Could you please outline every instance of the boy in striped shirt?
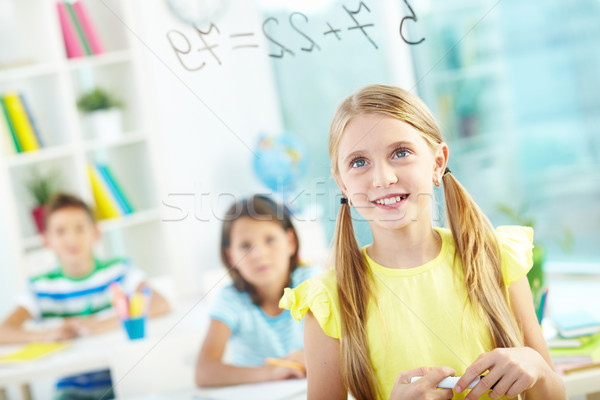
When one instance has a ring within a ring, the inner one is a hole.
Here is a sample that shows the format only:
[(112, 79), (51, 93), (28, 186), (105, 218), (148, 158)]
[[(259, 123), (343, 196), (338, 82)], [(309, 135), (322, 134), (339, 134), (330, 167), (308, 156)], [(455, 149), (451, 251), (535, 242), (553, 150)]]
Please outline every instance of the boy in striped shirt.
[[(46, 208), (44, 240), (46, 246), (55, 252), (60, 264), (56, 269), (30, 279), (28, 291), (20, 296), (17, 307), (0, 326), (0, 344), (7, 344), (40, 341), (58, 341), (105, 332), (119, 327), (119, 322), (111, 307), (110, 283), (118, 282), (126, 293), (132, 293), (144, 286), (144, 274), (138, 269), (133, 267), (127, 259), (99, 260), (94, 257), (92, 249), (101, 236), (92, 211), (82, 200), (67, 194), (57, 194)], [(113, 398), (105, 394), (110, 393), (112, 384), (109, 371), (105, 370), (61, 379), (57, 384), (57, 399), (80, 399)], [(161, 295), (154, 290), (148, 314), (155, 316), (169, 312), (169, 305)], [(40, 321), (51, 318), (61, 318), (57, 327), (45, 330), (27, 330), (24, 325), (29, 319)]]

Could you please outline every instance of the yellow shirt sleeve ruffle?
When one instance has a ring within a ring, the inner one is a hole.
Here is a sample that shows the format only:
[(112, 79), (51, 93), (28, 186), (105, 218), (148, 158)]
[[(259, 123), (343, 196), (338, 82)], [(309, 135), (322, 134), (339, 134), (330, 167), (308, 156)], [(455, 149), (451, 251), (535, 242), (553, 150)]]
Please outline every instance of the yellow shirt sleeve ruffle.
[(294, 289), (285, 288), (284, 293), (279, 303), (279, 307), (290, 310), (292, 317), (299, 322), (305, 315), (309, 308), (323, 330), (328, 336), (339, 339), (340, 335), (339, 313), (337, 306), (328, 289), (319, 276), (304, 282)]
[(501, 250), (501, 268), (504, 280), (506, 285), (517, 281), (527, 274), (533, 265), (533, 230), (531, 227), (517, 226), (501, 226), (495, 229)]

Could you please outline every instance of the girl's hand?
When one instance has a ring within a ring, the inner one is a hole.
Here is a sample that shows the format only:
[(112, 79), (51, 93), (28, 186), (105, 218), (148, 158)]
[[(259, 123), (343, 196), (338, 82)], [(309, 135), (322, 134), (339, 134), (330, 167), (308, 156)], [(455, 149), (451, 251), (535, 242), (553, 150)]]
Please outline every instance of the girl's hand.
[(304, 352), (300, 350), (298, 351), (294, 351), (288, 354), (283, 360), (287, 360), (300, 365), (304, 368), (302, 369), (279, 365), (265, 365), (270, 378), (269, 380), (280, 380), (293, 378), (297, 378), (301, 379), (306, 378), (306, 372), (305, 365)]
[(301, 364), (305, 366), (306, 362), (305, 363), (304, 352), (301, 350), (297, 350), (299, 351), (294, 351), (288, 354), (285, 358), (287, 360), (293, 361)]
[(295, 368), (286, 367), (282, 366), (274, 365), (266, 365), (262, 367), (265, 369), (267, 380), (281, 380), (297, 378), (298, 379), (302, 379), (306, 377), (306, 372)]
[(478, 358), (465, 372), (455, 387), (455, 392), (459, 393), (477, 377), (489, 369), (489, 372), (471, 391), (465, 400), (472, 400), (477, 399), (494, 386), (488, 396), (493, 399), (498, 398), (503, 395), (512, 398), (531, 388), (542, 378), (549, 367), (541, 355), (533, 349), (528, 347), (521, 347), (517, 348), (498, 348), (486, 353), (481, 354)]
[[(406, 399), (415, 400), (443, 400), (452, 399), (454, 392), (450, 389), (438, 389), (437, 386), (444, 378), (455, 375), (455, 371), (450, 367), (422, 367), (420, 368), (401, 372), (398, 376), (391, 393), (390, 400), (402, 400)], [(411, 378), (417, 376), (422, 376), (422, 378), (412, 383)]]

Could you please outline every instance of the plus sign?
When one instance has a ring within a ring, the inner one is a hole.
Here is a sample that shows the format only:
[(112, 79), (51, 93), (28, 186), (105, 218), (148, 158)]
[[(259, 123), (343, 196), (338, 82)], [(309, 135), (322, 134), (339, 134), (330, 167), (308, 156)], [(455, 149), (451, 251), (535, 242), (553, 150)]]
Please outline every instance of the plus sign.
[(324, 35), (333, 33), (339, 41), (341, 39), (339, 35), (339, 31), (340, 32), (342, 31), (339, 29), (335, 29), (331, 26), (329, 22), (327, 22), (327, 24), (330, 29), (330, 30), (323, 33)]

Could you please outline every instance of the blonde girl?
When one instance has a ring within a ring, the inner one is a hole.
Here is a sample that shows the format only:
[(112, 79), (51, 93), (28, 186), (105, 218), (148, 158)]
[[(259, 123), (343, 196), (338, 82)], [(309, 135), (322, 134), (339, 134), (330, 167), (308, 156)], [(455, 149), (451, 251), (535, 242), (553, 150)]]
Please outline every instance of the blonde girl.
[[(561, 379), (554, 370), (535, 315), (526, 275), (532, 264), (532, 229), (523, 227), (493, 227), (471, 197), (447, 168), (448, 148), (432, 115), (420, 99), (403, 89), (373, 84), (364, 88), (344, 101), (336, 111), (330, 127), (329, 148), (333, 175), (343, 194), (334, 239), (334, 268), (292, 290), (287, 289), (279, 305), (290, 310), (298, 321), (306, 315), (304, 337), (309, 399), (346, 399), (348, 392), (357, 399), (496, 399), (526, 395), (528, 399), (565, 399), (565, 390)], [(357, 246), (352, 225), (351, 206), (369, 222), (374, 242), (362, 249)], [(431, 201), (434, 190), (444, 190), (448, 228), (431, 227)], [(451, 375), (462, 375), (454, 389), (437, 389), (437, 383)], [(471, 391), (465, 388), (480, 375), (485, 375)], [(411, 383), (415, 376), (423, 377)]]

